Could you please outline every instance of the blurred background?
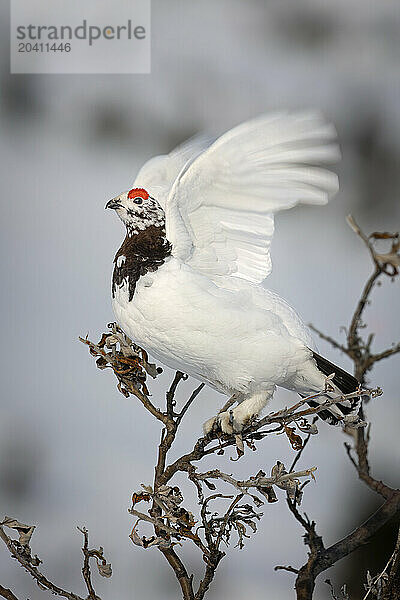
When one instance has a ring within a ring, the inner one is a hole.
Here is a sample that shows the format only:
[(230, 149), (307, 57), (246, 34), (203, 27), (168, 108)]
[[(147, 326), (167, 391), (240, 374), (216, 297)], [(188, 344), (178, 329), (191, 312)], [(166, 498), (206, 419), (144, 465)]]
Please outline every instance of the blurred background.
[[(110, 301), (111, 261), (124, 233), (115, 216), (104, 211), (105, 201), (131, 186), (138, 169), (149, 156), (167, 152), (197, 131), (219, 133), (248, 118), (270, 110), (318, 108), (337, 126), (343, 157), (338, 169), (342, 190), (328, 207), (303, 207), (278, 215), (273, 249), (274, 271), (267, 284), (294, 304), (304, 319), (337, 338), (349, 319), (371, 266), (366, 250), (345, 223), (345, 215), (351, 212), (366, 232), (400, 228), (400, 11), (398, 1), (342, 0), (216, 1), (152, 1), (152, 75), (9, 75), (8, 12), (3, 2), (1, 9), (1, 132), (0, 144), (2, 223), (2, 319), (0, 457), (0, 512), (37, 526), (32, 545), (44, 562), (44, 570), (63, 587), (83, 595), (79, 525), (89, 527), (91, 544), (103, 546), (115, 572), (111, 580), (96, 580), (96, 590), (103, 598), (167, 600), (180, 596), (173, 576), (159, 552), (134, 547), (128, 536), (134, 520), (127, 512), (132, 491), (151, 481), (159, 428), (134, 400), (119, 395), (111, 372), (99, 372), (77, 336), (88, 333), (95, 342), (113, 316)], [(302, 565), (307, 557), (300, 527), (287, 512), (283, 491), (278, 503), (265, 506), (258, 532), (241, 551), (231, 546), (208, 596), (211, 600), (248, 598), (252, 600), (293, 598), (294, 575), (272, 571), (276, 564)], [(316, 522), (327, 546), (355, 528), (373, 509), (377, 499), (358, 481), (344, 451), (342, 431), (323, 425), (304, 453), (299, 467), (318, 466), (317, 480), (306, 488), (303, 508)], [(372, 472), (391, 485), (399, 485), (399, 355), (379, 364), (369, 381), (384, 388), (384, 396), (368, 405), (368, 417), (373, 421), (371, 451)], [(368, 567), (374, 574), (392, 552), (391, 526), (382, 538), (320, 577), (315, 597), (324, 600), (331, 596), (324, 579), (328, 577), (339, 586), (347, 581), (352, 600), (363, 597), (361, 583)], [(382, 350), (399, 339), (399, 285), (388, 280), (374, 294), (365, 319), (376, 336), (374, 350)], [(225, 454), (206, 464), (245, 476), (269, 470), (278, 459), (289, 466), (294, 456), (285, 438), (270, 438), (234, 466)], [(217, 411), (223, 398), (204, 390), (183, 428), (173, 456), (188, 449), (201, 432), (201, 423)], [(0, 546), (0, 581), (20, 598), (39, 599), (46, 596)], [(320, 341), (319, 351), (344, 367), (351, 368), (347, 359)], [(196, 574), (203, 566), (189, 544), (181, 550)], [(151, 387), (155, 397), (162, 394), (172, 374), (168, 371)], [(279, 390), (270, 409), (294, 401), (293, 395)], [(196, 382), (187, 381), (179, 398), (183, 400)]]

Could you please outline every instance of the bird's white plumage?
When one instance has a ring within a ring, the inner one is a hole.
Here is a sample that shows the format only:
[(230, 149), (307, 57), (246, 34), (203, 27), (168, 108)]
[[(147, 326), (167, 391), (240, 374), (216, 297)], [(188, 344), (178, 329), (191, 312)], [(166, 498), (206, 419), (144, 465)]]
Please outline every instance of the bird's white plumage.
[[(228, 290), (217, 285), (204, 275), (179, 262), (177, 258), (171, 257), (154, 273), (149, 273), (138, 281), (133, 302), (127, 303), (127, 290), (123, 288), (118, 291), (115, 306), (118, 319), (129, 333), (134, 332), (134, 341), (145, 347), (152, 355), (176, 369), (181, 369), (185, 364), (185, 371), (199, 378), (210, 381), (221, 392), (229, 393), (271, 388), (276, 384), (284, 385), (285, 381), (295, 378), (300, 364), (309, 361), (311, 354), (304, 342), (308, 339), (304, 325), (297, 327), (291, 322), (297, 320), (292, 311), (280, 298), (269, 292), (258, 298), (256, 289), (251, 285), (245, 288)], [(289, 327), (295, 335), (290, 333), (284, 321), (289, 321)], [(243, 347), (243, 339), (248, 347), (248, 352)], [(151, 279), (151, 286), (147, 286), (147, 279)]]
[[(239, 430), (249, 417), (260, 412), (277, 385), (294, 390), (303, 395), (324, 390), (325, 378), (313, 358), (313, 342), (308, 329), (294, 310), (280, 297), (259, 284), (271, 271), (270, 246), (274, 231), (274, 213), (300, 203), (323, 204), (338, 190), (337, 177), (323, 166), (339, 158), (334, 128), (315, 113), (264, 116), (236, 127), (212, 143), (204, 138), (192, 140), (168, 155), (151, 159), (139, 172), (134, 185), (144, 187), (150, 195), (139, 208), (133, 204), (135, 193), (120, 194), (113, 206), (130, 231), (137, 231), (133, 225), (148, 211), (154, 211), (155, 198), (165, 210), (166, 236), (172, 249), (156, 267), (143, 272), (136, 281), (134, 295), (130, 298), (128, 281), (118, 283), (113, 302), (116, 317), (127, 334), (163, 363), (206, 382), (224, 394), (234, 394), (240, 403), (233, 411), (233, 426)], [(219, 417), (223, 431), (232, 431), (229, 412)], [(333, 406), (330, 411), (340, 417), (344, 415)]]
[(338, 160), (339, 152), (335, 141), (335, 129), (315, 113), (293, 115), (281, 114), (255, 119), (238, 126), (222, 136), (196, 158), (185, 165), (177, 178), (169, 195), (166, 207), (167, 238), (173, 243), (173, 255), (222, 284), (221, 277), (231, 275), (259, 283), (271, 272), (270, 246), (274, 230), (274, 213), (294, 206), (299, 203), (324, 204), (338, 189), (337, 175), (319, 166)]

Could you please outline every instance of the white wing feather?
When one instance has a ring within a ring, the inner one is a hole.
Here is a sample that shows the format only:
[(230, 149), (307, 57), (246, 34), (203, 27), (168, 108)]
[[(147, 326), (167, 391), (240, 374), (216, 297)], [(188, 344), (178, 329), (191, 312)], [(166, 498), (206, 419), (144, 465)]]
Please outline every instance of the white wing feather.
[(317, 113), (265, 115), (240, 125), (223, 135), (207, 149), (183, 167), (172, 188), (166, 206), (166, 223), (167, 237), (173, 246), (173, 255), (221, 284), (221, 277), (231, 275), (260, 283), (271, 271), (270, 246), (274, 230), (274, 213), (300, 203), (325, 204), (338, 189), (337, 175), (320, 166), (340, 159), (339, 150), (334, 142), (336, 135), (334, 128)]
[(152, 158), (144, 164), (137, 175), (132, 187), (144, 188), (158, 201), (162, 208), (165, 208), (166, 202), (174, 182), (182, 169), (188, 161), (191, 161), (207, 148), (214, 140), (204, 135), (198, 135), (188, 140), (174, 149), (173, 151), (166, 155), (160, 155)]

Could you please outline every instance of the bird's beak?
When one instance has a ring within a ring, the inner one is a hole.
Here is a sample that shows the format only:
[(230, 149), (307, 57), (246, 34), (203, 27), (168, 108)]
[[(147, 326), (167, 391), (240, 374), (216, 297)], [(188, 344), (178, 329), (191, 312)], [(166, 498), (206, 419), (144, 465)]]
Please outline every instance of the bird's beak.
[(116, 209), (121, 208), (121, 204), (114, 198), (110, 200), (109, 200), (105, 206), (105, 209)]

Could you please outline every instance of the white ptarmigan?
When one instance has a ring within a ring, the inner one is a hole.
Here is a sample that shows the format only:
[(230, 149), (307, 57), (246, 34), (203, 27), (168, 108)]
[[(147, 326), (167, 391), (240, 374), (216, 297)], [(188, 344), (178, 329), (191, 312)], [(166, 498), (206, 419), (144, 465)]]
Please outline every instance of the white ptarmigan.
[[(188, 374), (229, 396), (235, 395), (238, 405), (232, 410), (223, 412), (205, 424), (206, 433), (217, 423), (225, 434), (240, 431), (251, 417), (259, 414), (279, 385), (305, 396), (326, 390), (326, 376), (335, 373), (334, 390), (326, 396), (355, 391), (359, 384), (353, 377), (316, 353), (310, 333), (293, 308), (283, 299), (260, 284), (271, 271), (270, 246), (274, 230), (274, 213), (300, 204), (325, 204), (338, 190), (337, 176), (322, 166), (339, 159), (335, 129), (316, 113), (284, 114), (262, 116), (237, 126), (213, 142), (200, 138), (188, 142), (168, 155), (153, 158), (142, 167), (131, 189), (110, 200), (105, 207), (114, 209), (126, 227), (126, 237), (115, 257), (112, 284), (113, 309), (118, 322), (127, 335), (165, 365)], [(358, 426), (357, 401), (347, 401), (328, 407), (318, 414), (330, 422)], [(322, 403), (327, 397), (321, 396), (316, 402)]]

